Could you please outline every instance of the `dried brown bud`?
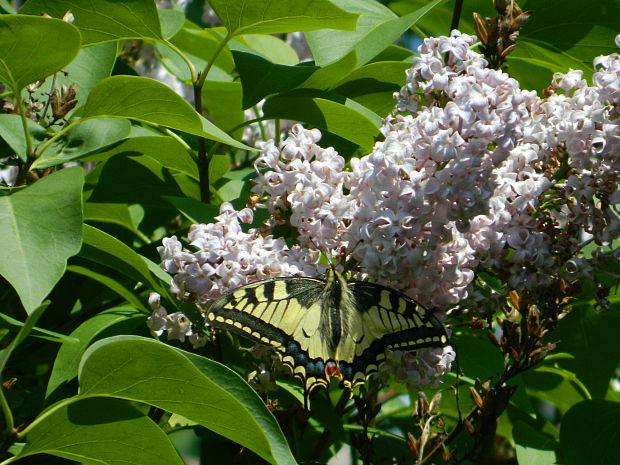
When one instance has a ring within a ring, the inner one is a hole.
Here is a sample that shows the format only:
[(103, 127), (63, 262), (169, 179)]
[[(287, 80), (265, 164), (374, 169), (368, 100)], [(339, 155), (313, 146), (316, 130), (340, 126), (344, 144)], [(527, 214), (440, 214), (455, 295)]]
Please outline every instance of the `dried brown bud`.
[(17, 382), (17, 378), (15, 378), (13, 377), (2, 383), (2, 387), (8, 390), (12, 389), (15, 385)]
[(411, 451), (414, 456), (414, 458), (418, 458), (420, 453), (420, 441), (417, 440), (411, 433), (407, 433), (407, 445), (408, 447)]
[(429, 408), (429, 413), (432, 414), (436, 413), (437, 409), (438, 406), (441, 400), (442, 396), (440, 391), (438, 391), (433, 397), (430, 403)]
[(470, 434), (473, 434), (475, 432), (475, 428), (471, 422), (469, 420), (465, 419), (463, 421), (464, 426)]
[(475, 388), (470, 386), (470, 394), (472, 399), (477, 406), (478, 408), (482, 409), (484, 406), (484, 402), (482, 398), (478, 392)]
[(509, 299), (514, 308), (519, 309), (521, 308), (521, 298), (517, 291), (513, 290), (509, 292)]
[(260, 201), (260, 195), (253, 193), (248, 196), (248, 199), (246, 205), (249, 208), (254, 208)]
[(488, 26), (486, 21), (476, 12), (473, 13), (476, 34), (482, 43), (486, 45), (488, 41), (489, 34), (487, 28)]
[(423, 417), (429, 414), (429, 403), (427, 398), (424, 392), (422, 391), (418, 391), (418, 399), (416, 403), (416, 413), (418, 417)]
[(469, 327), (473, 330), (481, 330), (484, 326), (485, 321), (481, 319), (481, 318), (474, 316), (469, 324)]
[(447, 462), (451, 460), (454, 454), (454, 452), (449, 450), (443, 442), (441, 444), (441, 450), (442, 458), (444, 462)]
[(51, 103), (52, 113), (55, 120), (64, 118), (77, 104), (76, 93), (77, 86), (74, 82), (68, 89), (66, 86), (62, 85), (60, 92), (55, 88), (51, 96)]
[(511, 357), (518, 363), (521, 361), (521, 355), (512, 347), (508, 347), (508, 350)]

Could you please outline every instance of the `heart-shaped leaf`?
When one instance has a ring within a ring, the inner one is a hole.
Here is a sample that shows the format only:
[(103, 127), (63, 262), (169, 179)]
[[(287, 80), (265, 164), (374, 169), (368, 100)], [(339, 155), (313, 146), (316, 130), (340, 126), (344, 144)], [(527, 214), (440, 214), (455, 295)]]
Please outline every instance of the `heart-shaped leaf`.
[(41, 179), (28, 187), (11, 195), (0, 197), (0, 236), (5, 244), (0, 248), (0, 272), (13, 286), (19, 295), (23, 305), (28, 312), (34, 310), (48, 294), (64, 273), (67, 259), (79, 252), (82, 241), (82, 201), (83, 169), (76, 167), (61, 170)]

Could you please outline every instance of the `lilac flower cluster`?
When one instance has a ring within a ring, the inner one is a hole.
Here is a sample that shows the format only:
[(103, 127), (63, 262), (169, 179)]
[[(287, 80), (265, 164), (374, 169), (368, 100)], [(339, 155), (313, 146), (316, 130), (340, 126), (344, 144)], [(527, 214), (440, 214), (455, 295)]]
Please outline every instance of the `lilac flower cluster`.
[(297, 247), (289, 248), (283, 239), (261, 234), (255, 229), (244, 232), (240, 223), (251, 223), (253, 219), (253, 212), (249, 207), (236, 212), (230, 203), (223, 203), (220, 208), (220, 215), (215, 218), (216, 222), (208, 224), (196, 224), (191, 226), (188, 236), (189, 244), (196, 252), (185, 250), (179, 240), (174, 236), (163, 239), (163, 246), (158, 248), (162, 261), (162, 269), (174, 275), (171, 284), (171, 292), (181, 299), (194, 302), (200, 307), (204, 307), (229, 291), (248, 283), (280, 276), (313, 275), (317, 273), (315, 264), (319, 257), (319, 253)]
[[(276, 276), (319, 275), (323, 270), (317, 265), (320, 251), (337, 254), (343, 249), (356, 264), (355, 276), (392, 287), (437, 310), (437, 317), (445, 320), (445, 309), (472, 297), (475, 272), (487, 268), (503, 278), (511, 289), (537, 290), (555, 276), (589, 269), (579, 255), (583, 231), (602, 247), (619, 237), (618, 192), (620, 141), (620, 60), (617, 54), (596, 58), (593, 85), (589, 87), (577, 70), (555, 76), (547, 98), (520, 89), (518, 82), (503, 72), (486, 68), (485, 58), (469, 49), (476, 38), (454, 31), (451, 37), (427, 38), (407, 75), (407, 83), (396, 96), (397, 106), (381, 127), (385, 140), (376, 144), (371, 154), (350, 160), (351, 170), (345, 169), (345, 160), (333, 149), (319, 146), (320, 131), (296, 125), (283, 142), (261, 142), (253, 190), (263, 201), (255, 207), (268, 209), (270, 217), (259, 229), (243, 233), (239, 222), (252, 222), (252, 209), (236, 212), (226, 203), (213, 224), (192, 226), (188, 239), (195, 252), (185, 250), (175, 236), (166, 240), (160, 249), (164, 270), (174, 274), (172, 292), (203, 307), (227, 291), (245, 283)], [(449, 347), (412, 354), (393, 352), (387, 367), (399, 381), (432, 385), (449, 369), (455, 353)], [(289, 249), (283, 240), (267, 234), (284, 223), (297, 231), (297, 245)]]

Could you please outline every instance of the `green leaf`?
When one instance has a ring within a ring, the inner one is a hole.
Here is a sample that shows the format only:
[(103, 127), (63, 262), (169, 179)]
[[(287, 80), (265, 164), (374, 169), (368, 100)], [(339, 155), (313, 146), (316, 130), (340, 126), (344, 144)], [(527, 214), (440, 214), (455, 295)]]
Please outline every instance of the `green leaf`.
[(86, 121), (71, 128), (63, 139), (51, 147), (38, 158), (33, 164), (33, 169), (41, 169), (57, 165), (78, 159), (94, 151), (116, 143), (129, 135), (131, 125), (129, 121), (116, 118), (100, 118)]
[(620, 3), (615, 0), (607, 1), (591, 2), (586, 5), (580, 0), (548, 0), (542, 3), (530, 0), (521, 6), (523, 10), (532, 9), (536, 11), (524, 25), (520, 33), (517, 50), (521, 39), (538, 43), (542, 45), (550, 44), (549, 52), (555, 53), (558, 62), (564, 61), (566, 56), (583, 62), (579, 68), (592, 68), (592, 59), (598, 55), (617, 52), (617, 48), (614, 43), (614, 38), (618, 31), (618, 17), (620, 17)]
[(282, 39), (273, 35), (259, 34), (249, 34), (243, 36), (237, 37), (236, 40), (244, 44), (257, 53), (266, 58), (270, 61), (275, 63), (294, 66), (299, 63), (299, 58), (297, 53), (294, 48), (289, 45)]
[(142, 310), (146, 314), (151, 312), (135, 293), (132, 289), (129, 289), (113, 278), (105, 274), (97, 272), (81, 266), (73, 265), (67, 266), (67, 271), (85, 276), (98, 282), (125, 299), (129, 304), (138, 309)]
[[(448, 35), (451, 27), (451, 21), (455, 5), (454, 1), (441, 3), (417, 22), (413, 30), (422, 38), (431, 36)], [(470, 34), (474, 34), (473, 12), (478, 12), (484, 17), (495, 17), (497, 13), (493, 6), (492, 2), (462, 2), (458, 29), (463, 32)], [(388, 6), (392, 10), (400, 16), (405, 16), (427, 5), (428, 0), (403, 0), (399, 1), (391, 1)], [(527, 0), (523, 0), (518, 4), (523, 7), (523, 2), (527, 2)]]
[(371, 112), (362, 112), (360, 106), (348, 99), (340, 103), (314, 96), (311, 92), (297, 91), (292, 93), (278, 95), (268, 99), (263, 106), (264, 115), (269, 118), (277, 118), (294, 120), (304, 122), (337, 135), (358, 145), (362, 151), (370, 151), (374, 145), (375, 137), (380, 137), (380, 119), (375, 115), (371, 118), (367, 117)]
[(207, 223), (213, 222), (215, 216), (219, 215), (219, 208), (210, 204), (206, 204), (198, 200), (184, 197), (164, 196), (163, 198), (172, 204), (183, 215), (194, 224)]
[(516, 453), (519, 465), (548, 465), (557, 462), (556, 457), (557, 442), (551, 437), (536, 429), (527, 423), (518, 420), (514, 422), (512, 430)]
[(136, 137), (132, 137), (112, 147), (102, 149), (83, 158), (82, 161), (105, 161), (119, 154), (129, 156), (144, 155), (156, 161), (165, 168), (177, 171), (197, 180), (199, 179), (197, 164), (185, 148), (178, 141), (171, 137), (165, 136), (140, 136)]
[(526, 384), (528, 396), (540, 401), (545, 401), (553, 405), (560, 413), (564, 413), (574, 404), (584, 400), (583, 391), (578, 388), (572, 383), (561, 376), (553, 373), (532, 371), (521, 374)]
[[(0, 114), (0, 135), (5, 141), (23, 161), (27, 161), (27, 149), (21, 117), (15, 114)], [(35, 122), (28, 118), (26, 119), (28, 130), (34, 142), (43, 142), (46, 138), (46, 132), (44, 128)]]
[[(210, 117), (216, 125), (229, 133), (233, 128), (241, 126), (245, 121), (245, 115), (242, 106), (242, 100), (244, 93), (240, 82), (206, 81), (202, 90), (202, 94), (204, 105), (208, 109)], [(243, 126), (230, 135), (239, 139), (243, 136)]]
[(16, 12), (15, 7), (14, 7), (10, 4), (8, 0), (0, 0), (0, 8), (2, 8), (6, 13), (15, 14)]
[(545, 373), (553, 373), (558, 375), (570, 382), (574, 385), (580, 390), (583, 397), (587, 399), (591, 399), (592, 397), (588, 390), (579, 379), (576, 375), (568, 370), (561, 368), (552, 366), (540, 365), (535, 367), (533, 371)]
[[(167, 205), (161, 202), (161, 197), (165, 195), (184, 196), (199, 198), (199, 185), (194, 179), (188, 180), (186, 176), (173, 174), (163, 166), (160, 161), (147, 156), (136, 156), (137, 154), (129, 154), (135, 156), (126, 156), (118, 155), (107, 161), (101, 170), (97, 184), (88, 201), (103, 203), (139, 204), (147, 209), (160, 212), (162, 216), (166, 214)], [(187, 181), (186, 186), (182, 181)]]
[(175, 35), (182, 28), (185, 21), (185, 16), (182, 11), (177, 10), (173, 9), (157, 9), (162, 30), (162, 34), (165, 39), (169, 39)]
[[(187, 20), (184, 25), (169, 42), (175, 46), (188, 57), (196, 69), (205, 69), (206, 65), (211, 61), (216, 52), (221, 46), (225, 30), (220, 28), (203, 29)], [(162, 56), (162, 62), (170, 72), (186, 83), (191, 84), (191, 74), (186, 62), (182, 58), (177, 51), (164, 44), (158, 44), (157, 48)], [(220, 51), (207, 76), (207, 80), (233, 81), (234, 63), (229, 49), (225, 48)], [(222, 34), (218, 33), (221, 29)]]
[(467, 332), (456, 334), (451, 338), (451, 342), (457, 350), (459, 365), (465, 376), (473, 379), (477, 378), (485, 380), (491, 377), (496, 377), (503, 372), (503, 362), (502, 355), (492, 343), (485, 337), (477, 337)]
[(26, 320), (20, 328), (16, 336), (11, 341), (8, 346), (0, 350), (0, 373), (2, 373), (8, 359), (12, 353), (28, 336), (47, 307), (49, 306), (50, 302), (46, 301), (27, 316)]
[(232, 2), (228, 0), (211, 0), (210, 4), (228, 31), (229, 35), (233, 36), (241, 34), (254, 34), (258, 33), (267, 34), (306, 31), (326, 28), (337, 29), (354, 30), (358, 15), (348, 13), (326, 0), (280, 0), (276, 2), (269, 0), (246, 0), (242, 2)]
[(79, 255), (84, 258), (109, 267), (139, 282), (147, 284), (156, 291), (161, 287), (161, 283), (152, 274), (144, 258), (122, 242), (104, 232), (85, 224), (84, 227), (84, 243)]
[(559, 340), (557, 351), (573, 354), (574, 359), (557, 361), (558, 366), (565, 368), (576, 375), (587, 388), (593, 398), (604, 398), (611, 378), (620, 362), (620, 346), (618, 342), (618, 335), (620, 331), (620, 313), (616, 311), (602, 312), (595, 311), (589, 303), (581, 301), (573, 303), (573, 310), (564, 318), (560, 322), (557, 329), (553, 334), (554, 340)]
[(119, 39), (134, 38), (139, 39), (144, 38), (163, 39), (156, 6), (153, 1), (133, 0), (90, 0), (86, 2), (79, 0), (28, 0), (21, 9), (21, 13), (37, 15), (42, 11), (53, 17), (61, 18), (69, 9), (74, 16), (74, 24), (82, 34), (82, 45), (88, 45), (101, 42), (115, 41)]
[(398, 92), (405, 82), (406, 78), (406, 70), (410, 68), (410, 63), (392, 61), (384, 61), (365, 65), (355, 70), (340, 83), (334, 91), (353, 100), (379, 115), (386, 115), (390, 113), (394, 106), (393, 92)]
[[(569, 68), (578, 69), (584, 69), (583, 63), (574, 57), (562, 53), (549, 44), (541, 43), (526, 39), (520, 37), (515, 51), (509, 55), (508, 61), (510, 65), (509, 71), (511, 76), (518, 80), (519, 84), (522, 89), (532, 89), (540, 91), (549, 86), (554, 73), (559, 72), (567, 72)], [(585, 76), (592, 75), (586, 69)]]
[(42, 453), (49, 454), (89, 465), (110, 465), (124, 463), (159, 465), (184, 465), (167, 436), (157, 425), (134, 407), (116, 399), (105, 398), (79, 399), (71, 403), (57, 404), (41, 414), (32, 428), (27, 431), (26, 444), (19, 455), (20, 458)]
[(150, 339), (127, 336), (120, 336), (99, 341), (90, 347), (82, 358), (79, 376), (81, 396), (113, 396), (145, 403), (183, 416), (248, 448), (272, 464), (295, 464), (294, 460), (279, 426), (260, 398), (241, 377), (223, 365)]
[(331, 90), (335, 87), (358, 66), (358, 59), (356, 50), (352, 50), (352, 51), (339, 60), (324, 67), (320, 67), (300, 86), (301, 88), (312, 89)]
[(112, 76), (102, 81), (93, 89), (83, 110), (82, 117), (86, 119), (97, 117), (113, 117), (126, 118), (154, 125), (160, 125), (217, 141), (239, 148), (249, 150), (253, 149), (233, 139), (227, 134), (197, 113), (187, 102), (166, 85), (152, 79), (134, 76)]
[(0, 234), (5, 244), (0, 249), (0, 274), (11, 283), (17, 292), (26, 310), (30, 312), (36, 308), (48, 294), (64, 273), (67, 259), (79, 252), (82, 240), (82, 201), (83, 169), (75, 167), (61, 170), (43, 178), (26, 188), (11, 195), (0, 197)]
[[(66, 343), (76, 343), (75, 339), (60, 333), (35, 326), (32, 329), (30, 336), (63, 344)], [(2, 321), (1, 325), (2, 329), (8, 329), (17, 332), (26, 324), (7, 315), (0, 312), (0, 319)]]
[(84, 205), (84, 222), (98, 222), (116, 224), (125, 228), (146, 242), (149, 242), (139, 230), (132, 216), (128, 205), (117, 203), (104, 203), (86, 202)]
[(330, 30), (326, 28), (305, 34), (317, 64), (323, 66), (340, 60), (352, 51), (357, 51), (358, 64), (364, 64), (368, 62), (396, 40), (407, 30), (429, 11), (445, 0), (434, 0), (418, 10), (403, 17), (398, 17), (386, 7), (374, 0), (340, 0), (339, 5), (351, 13), (360, 14), (355, 31), (349, 32)]
[(146, 315), (142, 312), (130, 306), (113, 307), (91, 317), (75, 329), (70, 335), (77, 342), (72, 344), (64, 344), (60, 349), (56, 357), (48, 383), (46, 393), (46, 397), (50, 396), (60, 387), (74, 378), (78, 375), (79, 362), (85, 350), (95, 341), (112, 335), (125, 334), (140, 326), (145, 325)]
[(601, 400), (588, 400), (579, 403), (572, 407), (563, 417), (560, 432), (560, 449), (563, 458), (563, 462), (567, 465), (617, 465), (620, 461), (620, 403)]
[(71, 62), (78, 53), (80, 46), (80, 33), (74, 26), (63, 21), (50, 18), (19, 15), (0, 15), (0, 81), (10, 87), (16, 95), (27, 85), (42, 79), (60, 70)]
[(290, 66), (275, 64), (257, 55), (249, 53), (234, 51), (233, 56), (235, 60), (243, 88), (243, 108), (248, 108), (256, 104), (266, 96), (295, 89), (309, 78), (319, 68), (314, 66), (301, 65), (297, 66)]
[(229, 156), (225, 154), (215, 154), (211, 156), (209, 166), (209, 183), (211, 184), (215, 182), (224, 176), (229, 170), (231, 165)]

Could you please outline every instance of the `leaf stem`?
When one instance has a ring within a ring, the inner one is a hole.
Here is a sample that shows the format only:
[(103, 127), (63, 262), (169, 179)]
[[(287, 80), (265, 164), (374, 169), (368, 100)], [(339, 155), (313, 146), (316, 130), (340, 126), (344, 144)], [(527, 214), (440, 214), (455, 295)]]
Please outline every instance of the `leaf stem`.
[(2, 387), (0, 387), (0, 410), (3, 414), (5, 419), (5, 423), (7, 434), (8, 436), (12, 436), (15, 432), (14, 427), (14, 418), (12, 412), (4, 394), (4, 391)]
[(67, 125), (62, 129), (56, 133), (49, 139), (42, 144), (37, 151), (37, 153), (32, 155), (37, 158), (41, 156), (55, 141), (66, 133), (71, 129), (81, 122), (87, 119), (79, 119), (79, 120), (72, 122)]
[[(194, 103), (195, 109), (202, 117), (204, 110), (202, 100), (202, 89), (210, 70), (214, 64), (217, 58), (232, 37), (228, 34), (219, 44), (212, 57), (208, 62), (203, 71), (197, 76), (192, 75), (192, 79), (194, 92)], [(211, 157), (207, 154), (206, 147), (206, 139), (203, 137), (198, 137), (198, 166), (200, 182), (200, 193), (202, 202), (206, 203), (210, 203), (209, 166)]]
[(7, 465), (13, 462), (14, 462), (20, 458), (22, 457), (17, 456), (13, 456), (4, 461), (0, 462), (0, 465)]
[(19, 92), (16, 95), (17, 105), (22, 123), (23, 128), (26, 141), (26, 155), (28, 160), (33, 156), (33, 152), (32, 139), (28, 127), (27, 118), (21, 96)]
[(162, 43), (172, 49), (186, 64), (188, 66), (191, 76), (191, 82), (194, 83), (198, 80), (198, 75), (196, 69), (190, 59), (175, 45), (167, 40), (164, 40)]

